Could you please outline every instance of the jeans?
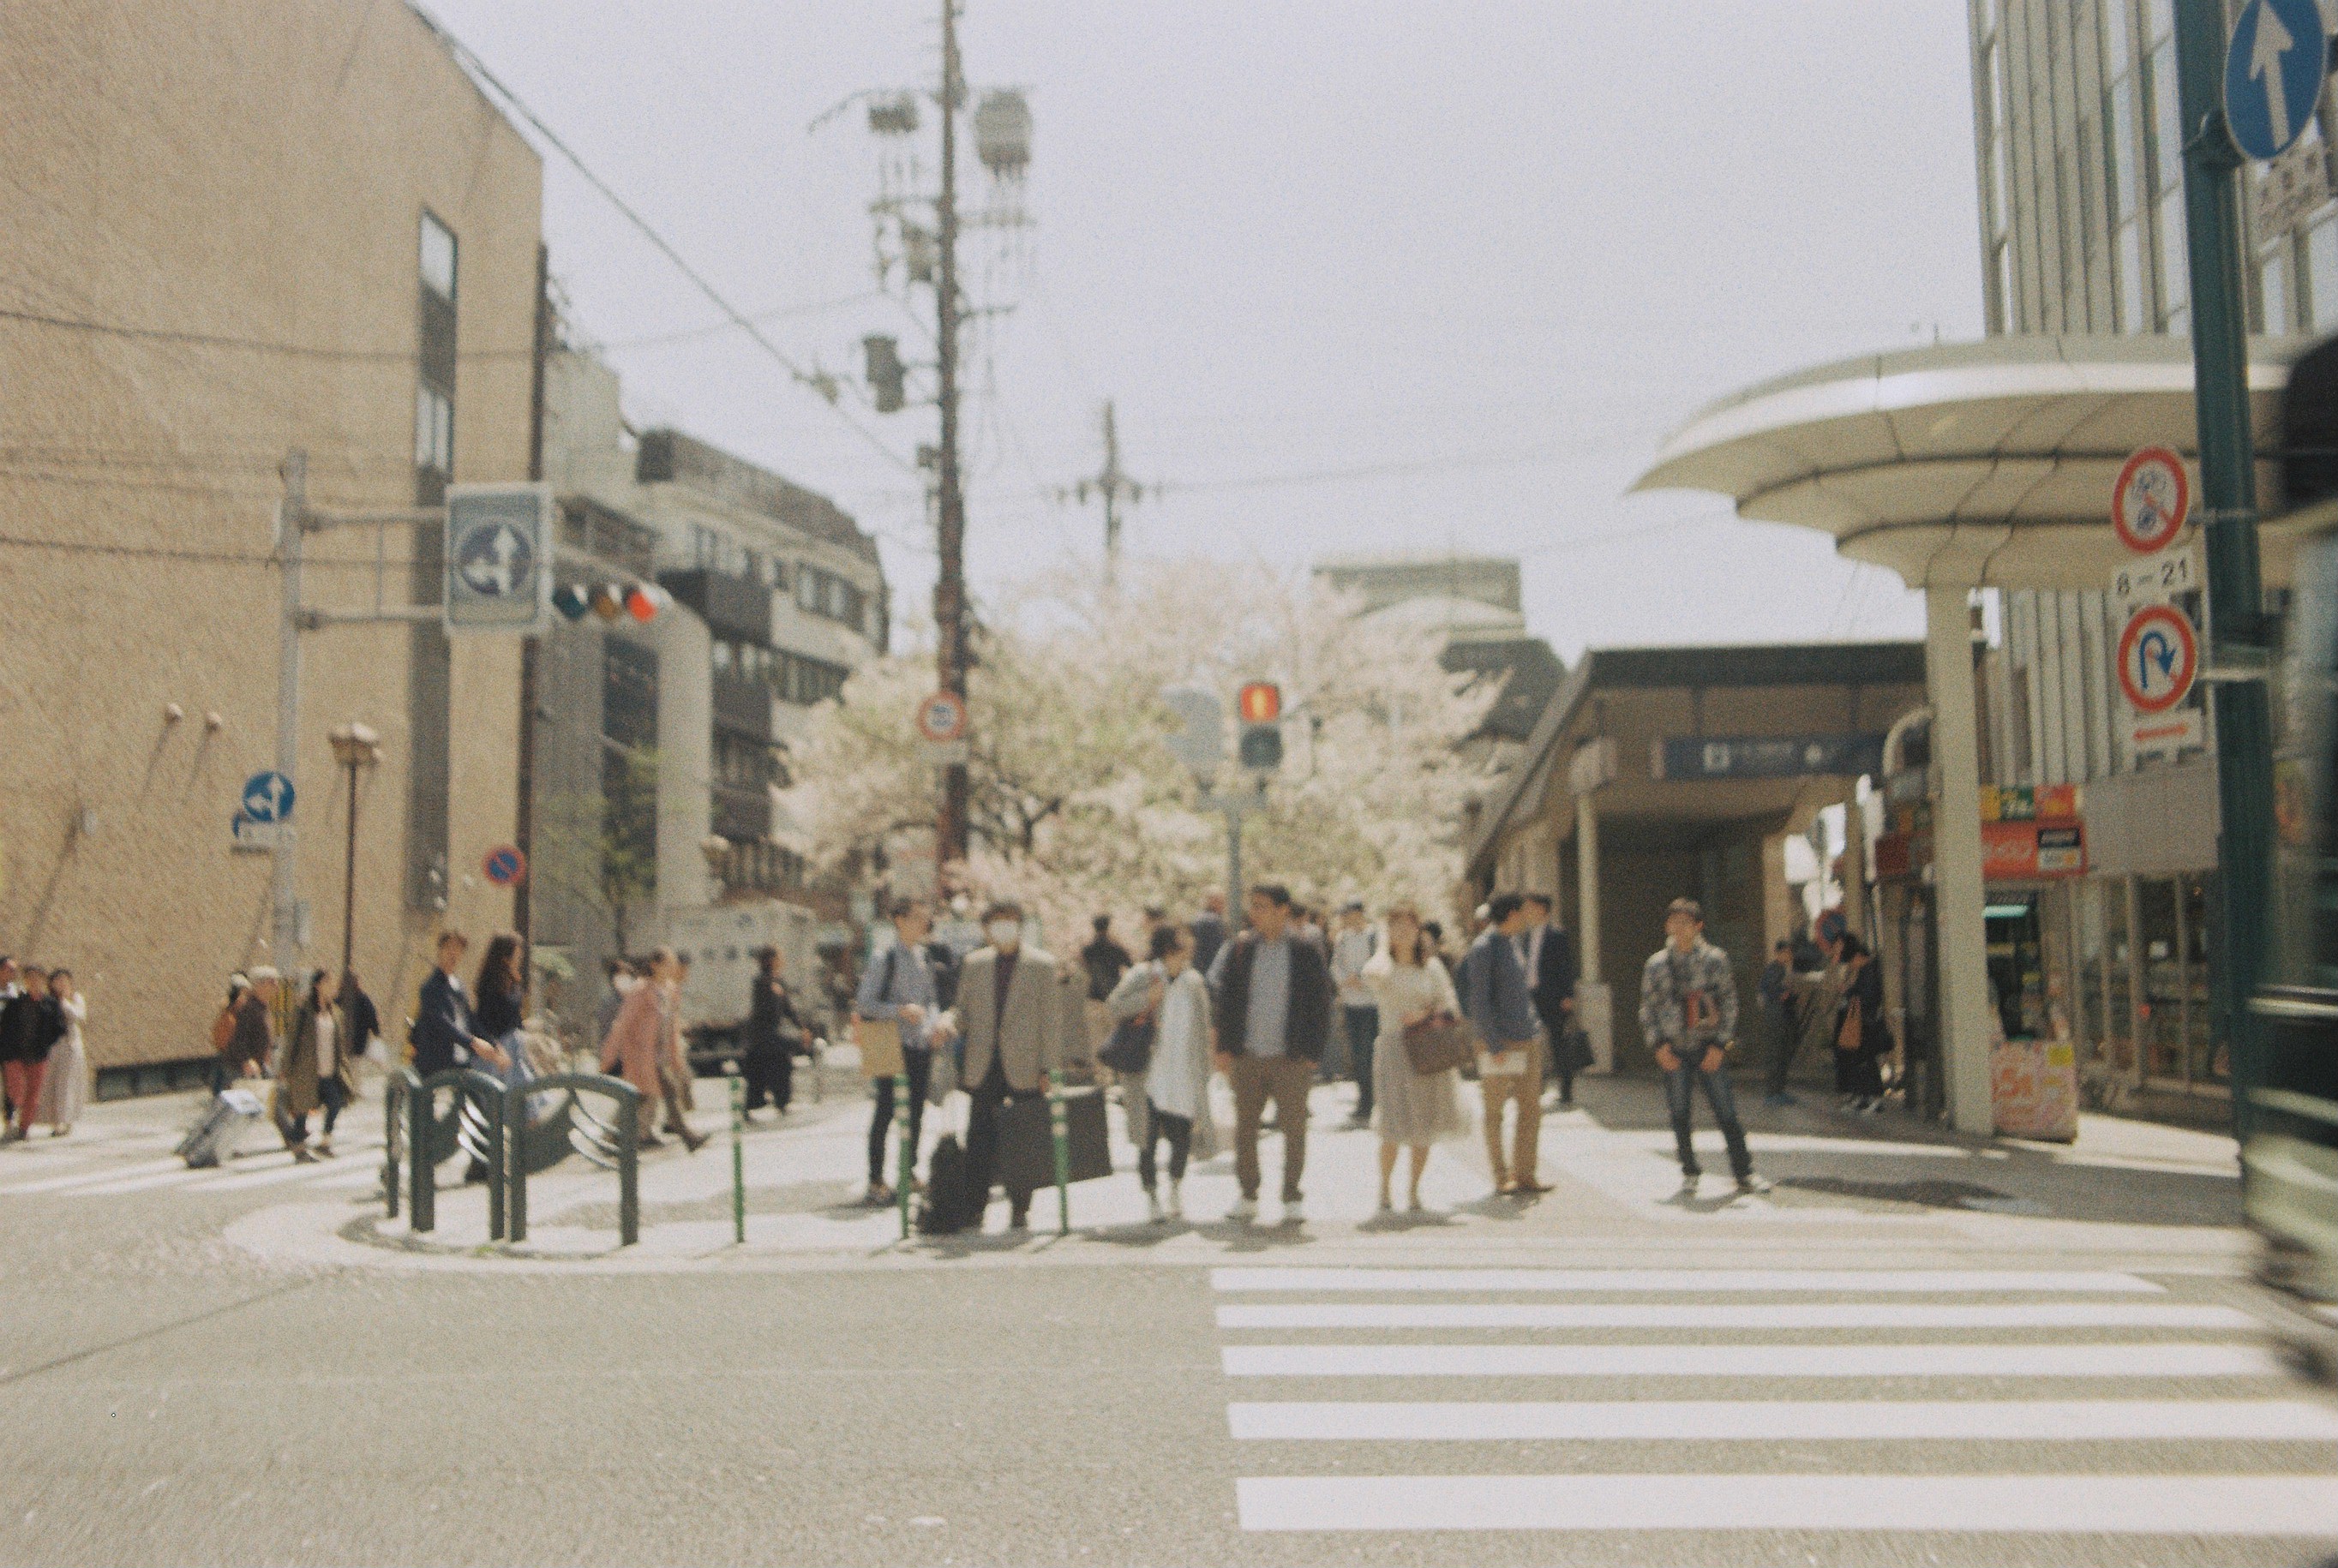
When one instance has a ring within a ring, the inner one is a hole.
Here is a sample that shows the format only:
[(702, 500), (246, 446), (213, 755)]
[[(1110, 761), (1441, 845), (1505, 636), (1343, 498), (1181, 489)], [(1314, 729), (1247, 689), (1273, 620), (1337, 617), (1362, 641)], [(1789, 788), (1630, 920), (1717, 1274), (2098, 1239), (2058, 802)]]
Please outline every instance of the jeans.
[(1149, 1194), (1156, 1186), (1156, 1142), (1166, 1140), (1169, 1149), (1169, 1176), (1172, 1182), (1181, 1182), (1186, 1170), (1194, 1130), (1193, 1119), (1168, 1113), (1154, 1107), (1150, 1109), (1146, 1133), (1140, 1143), (1139, 1170), (1141, 1187)]
[[(930, 1049), (904, 1046), (903, 1055), (909, 1087), (905, 1135), (913, 1170), (920, 1143), (923, 1113), (933, 1054)], [(889, 1076), (874, 1080), (875, 1101), (868, 1142), (869, 1184), (873, 1187), (886, 1185), (884, 1168), (885, 1138), (894, 1117), (896, 1080)]]
[(1694, 1085), (1700, 1083), (1724, 1136), (1733, 1173), (1740, 1181), (1751, 1174), (1753, 1166), (1744, 1130), (1735, 1107), (1732, 1083), (1726, 1064), (1708, 1073), (1696, 1062), (1684, 1057), (1681, 1066), (1665, 1073), (1666, 1099), (1683, 1175), (1694, 1178), (1701, 1173), (1691, 1139)]
[(1379, 1012), (1375, 1005), (1343, 1005), (1342, 1012), (1349, 1047), (1352, 1078), (1359, 1091), (1354, 1115), (1359, 1122), (1370, 1120), (1374, 1107), (1374, 1054), (1379, 1027)]

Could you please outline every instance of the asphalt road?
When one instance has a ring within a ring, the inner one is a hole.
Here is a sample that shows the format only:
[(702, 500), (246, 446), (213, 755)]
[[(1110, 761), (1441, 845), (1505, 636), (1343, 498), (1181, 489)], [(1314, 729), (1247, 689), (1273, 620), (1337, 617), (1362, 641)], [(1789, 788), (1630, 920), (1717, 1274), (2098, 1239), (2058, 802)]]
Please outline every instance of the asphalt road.
[[(1321, 1137), (1306, 1227), (1284, 1230), (1101, 1229), (1072, 1240), (772, 1256), (763, 1267), (566, 1272), (467, 1256), (442, 1269), (287, 1265), (223, 1239), (309, 1179), (255, 1160), (247, 1174), (172, 1182), (137, 1138), (83, 1167), (35, 1144), (0, 1159), (1, 1563), (40, 1564), (270, 1563), (2274, 1564), (2338, 1552), (2338, 1410), (2294, 1385), (2264, 1349), (2213, 1147), (2117, 1129), (2097, 1163), (1982, 1156), (1889, 1126), (1801, 1122), (1759, 1144), (1790, 1201), (1744, 1210), (1660, 1208), (1666, 1178), (1638, 1089), (1603, 1085), (1595, 1115), (1547, 1142), (1560, 1191), (1528, 1215), (1388, 1227), (1369, 1218), (1369, 1134)], [(763, 1161), (833, 1189), (854, 1106), (764, 1137)], [(1442, 1157), (1451, 1194), (1474, 1182), (1466, 1152)], [(1891, 1141), (1905, 1138), (1915, 1177), (1889, 1181)], [(2008, 1200), (1951, 1209), (1959, 1181)]]

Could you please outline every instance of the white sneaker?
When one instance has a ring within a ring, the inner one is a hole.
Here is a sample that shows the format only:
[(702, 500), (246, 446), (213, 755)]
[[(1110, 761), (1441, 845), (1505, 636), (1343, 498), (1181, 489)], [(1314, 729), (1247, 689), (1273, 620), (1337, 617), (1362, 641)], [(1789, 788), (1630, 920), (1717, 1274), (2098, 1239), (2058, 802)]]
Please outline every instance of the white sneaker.
[(1681, 1198), (1695, 1198), (1698, 1192), (1701, 1178), (1700, 1174), (1687, 1174), (1683, 1177), (1678, 1194)]
[(1738, 1192), (1749, 1195), (1758, 1195), (1773, 1191), (1774, 1183), (1758, 1173), (1751, 1172), (1737, 1180), (1736, 1185)]
[(1239, 1223), (1249, 1223), (1256, 1218), (1258, 1211), (1258, 1205), (1254, 1198), (1240, 1197), (1227, 1211), (1227, 1219)]
[(1287, 1225), (1303, 1222), (1303, 1200), (1297, 1198), (1287, 1198), (1281, 1204), (1281, 1222)]
[(1180, 1181), (1173, 1179), (1168, 1183), (1165, 1207), (1168, 1218), (1180, 1221), (1184, 1219)]
[(1145, 1193), (1149, 1221), (1157, 1224), (1164, 1219), (1164, 1206), (1157, 1192), (1148, 1190)]

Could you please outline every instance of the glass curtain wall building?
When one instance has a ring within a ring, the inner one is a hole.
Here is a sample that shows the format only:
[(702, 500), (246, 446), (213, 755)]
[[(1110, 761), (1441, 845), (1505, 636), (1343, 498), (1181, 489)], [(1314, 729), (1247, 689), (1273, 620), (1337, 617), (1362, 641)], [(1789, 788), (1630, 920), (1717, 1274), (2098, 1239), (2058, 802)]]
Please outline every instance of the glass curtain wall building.
[[(2097, 593), (2014, 591), (1997, 595), (1979, 679), (1983, 782), (2009, 792), (2078, 786), (2089, 854), (2084, 877), (1989, 884), (1989, 945), (2008, 1033), (2068, 1030), (2077, 1039), (2090, 1098), (2181, 1112), (2225, 1094), (2225, 1060), (2206, 1009), (2215, 852), (2213, 764), (2205, 747), (2167, 758), (2133, 755), (2114, 669), (2118, 609)], [(1985, 321), (1991, 335), (2188, 335), (2189, 287), (2171, 0), (1969, 0)], [(2256, 263), (2245, 269), (2251, 329), (2274, 335), (2338, 331), (2338, 205), (2313, 197), (2334, 188), (2330, 93), (2297, 147), (2273, 171), (2254, 167), (2243, 176), (2242, 219)]]

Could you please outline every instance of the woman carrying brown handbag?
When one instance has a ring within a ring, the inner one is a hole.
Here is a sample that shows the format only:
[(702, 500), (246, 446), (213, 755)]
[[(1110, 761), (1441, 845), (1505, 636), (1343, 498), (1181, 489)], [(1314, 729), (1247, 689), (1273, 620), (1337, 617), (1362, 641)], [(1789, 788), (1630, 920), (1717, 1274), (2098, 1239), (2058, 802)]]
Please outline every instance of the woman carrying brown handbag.
[(1460, 1107), (1458, 1073), (1452, 1066), (1424, 1073), (1415, 1070), (1404, 1039), (1409, 1027), (1439, 1019), (1459, 1018), (1460, 1008), (1450, 976), (1428, 943), (1418, 910), (1401, 902), (1385, 913), (1386, 941), (1361, 975), (1379, 1006), (1380, 1030), (1374, 1051), (1375, 1119), (1380, 1133), (1379, 1208), (1383, 1214), (1393, 1210), (1390, 1188), (1400, 1146), (1411, 1150), (1408, 1208), (1417, 1213), (1422, 1210), (1420, 1185), (1432, 1142), (1467, 1136), (1470, 1126)]

